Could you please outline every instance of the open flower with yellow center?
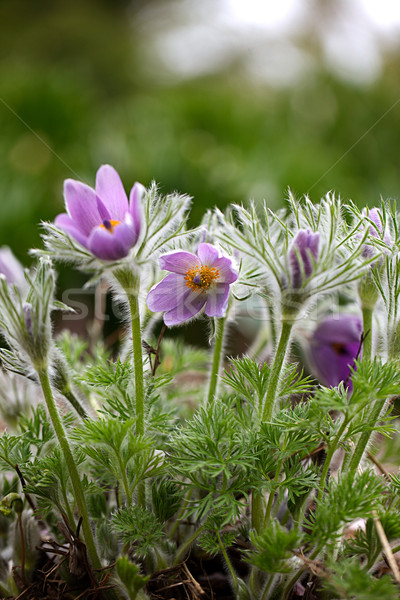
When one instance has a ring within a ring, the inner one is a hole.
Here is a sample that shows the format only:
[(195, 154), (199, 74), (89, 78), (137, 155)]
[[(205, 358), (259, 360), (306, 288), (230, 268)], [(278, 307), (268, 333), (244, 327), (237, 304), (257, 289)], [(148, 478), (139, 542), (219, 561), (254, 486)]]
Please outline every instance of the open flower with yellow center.
[(221, 255), (217, 248), (207, 243), (200, 243), (196, 254), (185, 251), (179, 250), (160, 256), (160, 267), (171, 272), (159, 283), (152, 287), (147, 297), (147, 305), (152, 312), (165, 312), (164, 319), (166, 325), (170, 326), (177, 325), (193, 317), (204, 308), (205, 314), (211, 317), (224, 317), (228, 302), (230, 285), (236, 281), (238, 276), (229, 258)]
[(130, 250), (136, 243), (139, 236), (141, 225), (141, 199), (145, 191), (142, 185), (138, 183), (134, 185), (130, 193), (129, 203), (120, 178), (115, 169), (109, 165), (102, 165), (97, 172), (95, 189), (75, 180), (69, 179), (64, 182), (64, 194), (67, 212), (57, 216), (54, 223), (69, 234), (98, 258), (111, 261), (120, 259), (128, 255)]

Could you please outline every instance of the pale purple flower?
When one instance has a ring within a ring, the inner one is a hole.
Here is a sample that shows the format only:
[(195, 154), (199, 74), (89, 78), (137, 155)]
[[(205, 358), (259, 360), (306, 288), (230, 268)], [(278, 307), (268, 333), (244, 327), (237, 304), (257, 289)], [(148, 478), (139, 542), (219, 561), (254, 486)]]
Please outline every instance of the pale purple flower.
[[(361, 214), (365, 217), (368, 217), (373, 224), (374, 225), (370, 224), (369, 229), (369, 234), (371, 237), (383, 239), (384, 243), (388, 246), (392, 246), (392, 241), (390, 233), (388, 228), (386, 227), (385, 231), (383, 231), (383, 224), (382, 213), (380, 209), (376, 208), (368, 209), (364, 208)], [(376, 253), (376, 252), (373, 246), (367, 243), (362, 247), (362, 254), (363, 258), (372, 258)], [(360, 233), (357, 237), (362, 237)]]
[(152, 312), (165, 312), (164, 319), (165, 324), (169, 326), (177, 325), (191, 318), (204, 308), (205, 314), (211, 317), (224, 317), (228, 302), (230, 285), (236, 281), (238, 276), (229, 258), (221, 255), (217, 248), (207, 243), (200, 243), (196, 254), (187, 251), (179, 250), (160, 256), (160, 268), (172, 272), (150, 290), (147, 297), (147, 305)]
[(8, 284), (15, 285), (21, 290), (23, 290), (27, 287), (27, 283), (25, 278), (23, 266), (21, 264), (10, 249), (9, 247), (5, 246), (0, 248), (0, 274), (4, 275)]
[(289, 264), (291, 276), (292, 289), (299, 289), (303, 284), (304, 275), (307, 280), (313, 271), (315, 261), (317, 261), (319, 252), (319, 233), (314, 233), (309, 230), (299, 230), (289, 251)]
[(352, 390), (352, 383), (349, 377), (355, 359), (360, 358), (362, 353), (360, 347), (362, 332), (362, 320), (353, 314), (330, 315), (323, 319), (316, 328), (310, 341), (308, 352), (310, 364), (313, 372), (322, 384), (328, 386), (336, 386), (342, 381), (347, 383), (348, 388)]
[(137, 241), (141, 227), (141, 199), (145, 190), (141, 184), (135, 183), (130, 193), (129, 203), (120, 178), (115, 169), (109, 165), (102, 165), (97, 172), (95, 190), (83, 183), (68, 178), (64, 184), (64, 194), (67, 212), (57, 216), (54, 223), (69, 234), (98, 258), (111, 261), (120, 259), (126, 256)]

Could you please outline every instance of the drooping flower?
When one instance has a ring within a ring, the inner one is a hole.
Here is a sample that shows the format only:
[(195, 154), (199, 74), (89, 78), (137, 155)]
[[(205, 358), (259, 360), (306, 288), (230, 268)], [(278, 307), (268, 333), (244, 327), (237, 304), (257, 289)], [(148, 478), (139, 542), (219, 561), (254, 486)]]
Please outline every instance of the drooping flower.
[(8, 284), (15, 285), (22, 291), (28, 286), (25, 278), (23, 266), (21, 264), (10, 249), (8, 246), (4, 246), (0, 248), (0, 274), (4, 275)]
[(292, 289), (298, 289), (304, 284), (304, 276), (307, 280), (312, 273), (314, 266), (313, 262), (317, 261), (319, 250), (319, 233), (314, 233), (309, 230), (299, 230), (289, 251), (289, 265), (291, 276)]
[(316, 328), (310, 341), (308, 352), (311, 369), (323, 385), (330, 386), (337, 386), (341, 381), (345, 382), (349, 389), (352, 390), (352, 384), (349, 378), (350, 370), (354, 365), (354, 360), (361, 357), (362, 351), (360, 347), (362, 331), (362, 323), (360, 318), (352, 314), (344, 314), (340, 315), (331, 315), (323, 319)]
[(230, 285), (237, 280), (238, 275), (233, 267), (231, 259), (220, 254), (217, 248), (207, 243), (200, 243), (196, 254), (187, 251), (179, 250), (160, 256), (160, 268), (172, 272), (150, 290), (147, 297), (147, 305), (152, 312), (165, 312), (164, 319), (165, 324), (169, 326), (177, 325), (191, 318), (204, 308), (205, 314), (211, 317), (223, 317), (226, 311), (229, 295)]
[(95, 190), (81, 182), (69, 179), (64, 182), (64, 194), (67, 212), (57, 216), (55, 220), (56, 225), (68, 233), (95, 256), (103, 260), (113, 261), (127, 256), (130, 250), (136, 243), (140, 233), (141, 225), (141, 201), (144, 191), (144, 187), (136, 182), (130, 193), (129, 203), (119, 175), (114, 168), (109, 165), (102, 165), (97, 172)]

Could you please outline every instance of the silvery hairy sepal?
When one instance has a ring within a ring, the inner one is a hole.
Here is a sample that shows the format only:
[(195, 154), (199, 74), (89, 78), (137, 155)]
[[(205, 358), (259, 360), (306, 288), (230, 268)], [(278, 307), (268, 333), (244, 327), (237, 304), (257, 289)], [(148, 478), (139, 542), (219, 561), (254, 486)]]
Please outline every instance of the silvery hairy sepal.
[(48, 259), (40, 259), (38, 266), (32, 277), (26, 274), (29, 287), (27, 295), (23, 298), (15, 286), (10, 286), (3, 275), (0, 275), (0, 327), (11, 351), (1, 351), (1, 357), (6, 367), (11, 368), (19, 363), (21, 371), (33, 367), (36, 371), (48, 367), (51, 342), (51, 328), (50, 313), (54, 306), (53, 299), (55, 276), (51, 263)]
[[(362, 216), (364, 219), (362, 224), (367, 229), (368, 236), (362, 249), (362, 255), (364, 258), (375, 259), (359, 282), (358, 289), (359, 296), (363, 307), (373, 309), (379, 297), (379, 289), (377, 282), (381, 277), (384, 267), (384, 255), (388, 256), (388, 254), (393, 245), (393, 241), (387, 220), (387, 214), (384, 206), (383, 209), (377, 208), (367, 209), (363, 209)], [(361, 233), (356, 237), (362, 237)]]
[(263, 274), (263, 295), (267, 296), (280, 305), (285, 319), (295, 317), (310, 298), (335, 290), (360, 278), (375, 258), (363, 257), (363, 248), (369, 232), (365, 230), (360, 240), (356, 237), (363, 219), (359, 213), (356, 224), (349, 224), (345, 217), (340, 199), (329, 194), (315, 205), (306, 197), (300, 202), (290, 196), (289, 201), (290, 213), (286, 209), (275, 212), (264, 205), (261, 217), (259, 208), (253, 203), (247, 208), (235, 206), (232, 213), (227, 214), (218, 237), (227, 248), (239, 250), (243, 254), (247, 255)]

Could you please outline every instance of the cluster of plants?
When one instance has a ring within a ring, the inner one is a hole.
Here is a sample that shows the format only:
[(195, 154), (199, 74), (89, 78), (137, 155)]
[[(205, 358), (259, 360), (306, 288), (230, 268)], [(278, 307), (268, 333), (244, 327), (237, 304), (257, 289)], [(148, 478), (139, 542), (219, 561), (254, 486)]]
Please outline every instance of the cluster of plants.
[[(26, 273), (7, 248), (0, 252), (0, 326), (3, 337), (0, 409), (6, 427), (0, 438), (1, 491), (0, 594), (6, 598), (223, 598), (213, 590), (212, 575), (218, 569), (226, 582), (224, 596), (246, 600), (300, 598), (397, 598), (400, 575), (395, 553), (400, 550), (400, 491), (396, 399), (400, 395), (399, 334), (400, 254), (399, 216), (393, 203), (362, 210), (329, 194), (317, 204), (290, 197), (285, 208), (275, 213), (266, 206), (232, 206), (224, 213), (210, 210), (196, 229), (186, 227), (190, 198), (176, 194), (161, 196), (156, 188), (135, 184), (128, 199), (116, 170), (106, 165), (98, 170), (95, 189), (74, 180), (65, 181), (66, 212), (43, 226), (43, 249), (33, 251), (38, 265)], [(54, 334), (52, 311), (69, 312), (74, 309), (55, 298), (55, 264), (59, 261), (69, 262), (90, 275), (87, 287), (106, 286), (123, 310), (125, 335), (111, 348), (101, 339), (101, 328), (84, 340), (66, 330)], [(165, 332), (193, 320), (208, 330), (210, 351), (193, 347)], [(235, 327), (256, 321), (246, 354), (226, 357), (225, 344)]]

